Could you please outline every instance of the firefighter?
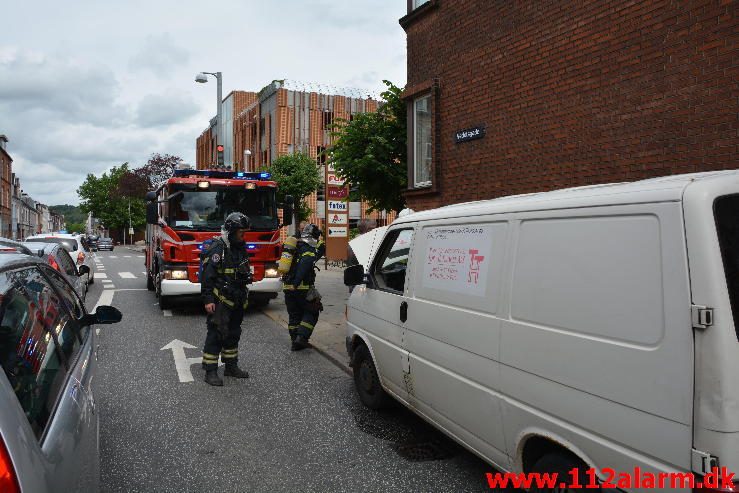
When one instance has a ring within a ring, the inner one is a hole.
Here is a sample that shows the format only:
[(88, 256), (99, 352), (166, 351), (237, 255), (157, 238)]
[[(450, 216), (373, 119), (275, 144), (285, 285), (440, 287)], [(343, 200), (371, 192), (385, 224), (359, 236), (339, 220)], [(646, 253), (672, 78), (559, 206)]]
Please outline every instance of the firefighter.
[(322, 307), (320, 294), (315, 288), (315, 271), (314, 266), (324, 251), (324, 244), (320, 241), (321, 231), (315, 224), (307, 224), (302, 230), (292, 265), (284, 280), (283, 290), (285, 294), (285, 301), (288, 313), (288, 327), (292, 343), (291, 350), (298, 351), (310, 347), (309, 341)]
[(243, 239), (244, 232), (249, 229), (249, 219), (242, 213), (235, 212), (228, 215), (221, 230), (221, 236), (216, 238), (204, 253), (202, 263), (201, 292), (207, 314), (207, 333), (204, 346), (202, 364), (206, 371), (205, 382), (215, 386), (223, 386), (223, 381), (218, 374), (218, 362), (219, 354), (225, 366), (224, 375), (237, 378), (248, 378), (249, 374), (238, 366), (238, 345), (241, 334), (241, 323), (248, 304), (248, 293), (247, 284), (252, 283), (249, 262)]

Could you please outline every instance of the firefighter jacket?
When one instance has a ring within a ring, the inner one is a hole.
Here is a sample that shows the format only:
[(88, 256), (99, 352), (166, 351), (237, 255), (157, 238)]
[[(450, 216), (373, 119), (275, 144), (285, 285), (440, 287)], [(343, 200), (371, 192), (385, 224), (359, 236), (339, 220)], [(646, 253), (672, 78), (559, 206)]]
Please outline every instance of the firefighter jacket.
[(284, 290), (307, 290), (315, 284), (315, 273), (314, 266), (319, 257), (319, 252), (318, 248), (312, 247), (304, 241), (299, 241), (292, 266), (285, 279)]
[(212, 242), (203, 259), (203, 272), (201, 280), (201, 295), (205, 304), (214, 303), (222, 303), (231, 308), (241, 305), (246, 306), (248, 290), (247, 286), (252, 280), (247, 252), (243, 245), (231, 247), (228, 246), (227, 241), (222, 238), (218, 238)]

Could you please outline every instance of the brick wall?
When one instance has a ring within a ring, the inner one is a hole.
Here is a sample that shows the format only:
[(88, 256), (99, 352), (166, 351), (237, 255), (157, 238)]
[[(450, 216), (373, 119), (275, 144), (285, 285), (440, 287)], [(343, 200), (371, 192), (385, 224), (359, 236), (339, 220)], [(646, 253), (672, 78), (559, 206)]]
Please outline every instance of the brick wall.
[[(407, 198), (412, 209), (423, 209), (450, 203), (596, 183), (634, 180), (661, 175), (739, 167), (739, 59), (737, 14), (739, 3), (731, 0), (694, 1), (522, 2), (432, 0), (423, 9), (400, 20), (408, 35), (408, 100), (436, 86), (433, 106), (435, 187), (431, 192), (410, 192)], [(455, 145), (455, 131), (483, 124), (487, 133), (483, 139)]]

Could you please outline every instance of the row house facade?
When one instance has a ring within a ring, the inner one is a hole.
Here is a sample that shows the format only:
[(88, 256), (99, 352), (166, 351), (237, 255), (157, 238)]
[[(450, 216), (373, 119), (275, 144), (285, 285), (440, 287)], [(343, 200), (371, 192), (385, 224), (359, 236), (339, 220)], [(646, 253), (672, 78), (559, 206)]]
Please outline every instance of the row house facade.
[(739, 156), (737, 61), (739, 54), (739, 19), (736, 1), (712, 1), (495, 2), (487, 0), (407, 0), (407, 14), (399, 21), (407, 36), (407, 83), (403, 95), (408, 107), (408, 207), (419, 210), (455, 203), (576, 186), (636, 180), (671, 174), (736, 168)]
[(39, 232), (39, 212), (37, 207), (38, 203), (22, 190), (20, 184), (20, 180), (14, 173), (12, 176), (13, 185), (12, 206), (12, 214), (13, 234), (12, 239), (22, 241), (31, 236)]
[(8, 138), (4, 135), (0, 135), (0, 236), (10, 238), (13, 232), (12, 219), (12, 186), (11, 182), (12, 172), (12, 158), (7, 150)]
[[(331, 195), (328, 202), (345, 201), (348, 194), (348, 185), (339, 186), (325, 152), (333, 144), (330, 128), (339, 119), (350, 121), (355, 114), (376, 111), (379, 104), (377, 100), (355, 89), (343, 89), (288, 80), (275, 80), (257, 93), (245, 93), (254, 96), (251, 102), (244, 106), (232, 105), (223, 109), (227, 132), (232, 133), (232, 140), (224, 140), (224, 162), (235, 170), (252, 171), (269, 168), (272, 162), (279, 157), (299, 152), (305, 153), (316, 161), (320, 173), (325, 183), (305, 200), (313, 212), (309, 220), (327, 230), (325, 197), (327, 190)], [(331, 259), (345, 259), (349, 232), (360, 224), (383, 225), (393, 221), (395, 214), (382, 211), (369, 213), (367, 204), (362, 202), (347, 202), (345, 215), (328, 213), (330, 217), (347, 218), (342, 222), (331, 221), (332, 231), (346, 235), (328, 239), (327, 256)], [(213, 155), (215, 120), (197, 140), (197, 169), (210, 167), (213, 161), (206, 158)], [(231, 108), (241, 108), (232, 121), (228, 120)]]

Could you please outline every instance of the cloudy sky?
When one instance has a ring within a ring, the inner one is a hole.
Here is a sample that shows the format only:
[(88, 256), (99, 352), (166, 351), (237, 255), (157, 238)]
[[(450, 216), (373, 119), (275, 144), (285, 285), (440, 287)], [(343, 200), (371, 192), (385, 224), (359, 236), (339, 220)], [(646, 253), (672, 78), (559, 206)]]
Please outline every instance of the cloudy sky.
[(406, 13), (406, 0), (234, 0), (222, 1), (160, 0), (112, 2), (71, 0), (67, 1), (0, 2), (3, 24), (0, 39), (0, 134), (8, 135), (8, 151), (14, 159), (13, 169), (20, 178), (23, 190), (46, 204), (79, 203), (76, 190), (88, 173), (99, 174), (124, 161), (139, 167), (154, 152), (175, 154), (194, 164), (195, 140), (215, 113), (216, 83), (196, 84), (193, 78), (198, 71), (223, 72), (223, 96), (232, 90), (258, 90), (276, 78), (380, 91), (384, 78), (403, 86), (406, 79), (405, 35), (397, 20)]

